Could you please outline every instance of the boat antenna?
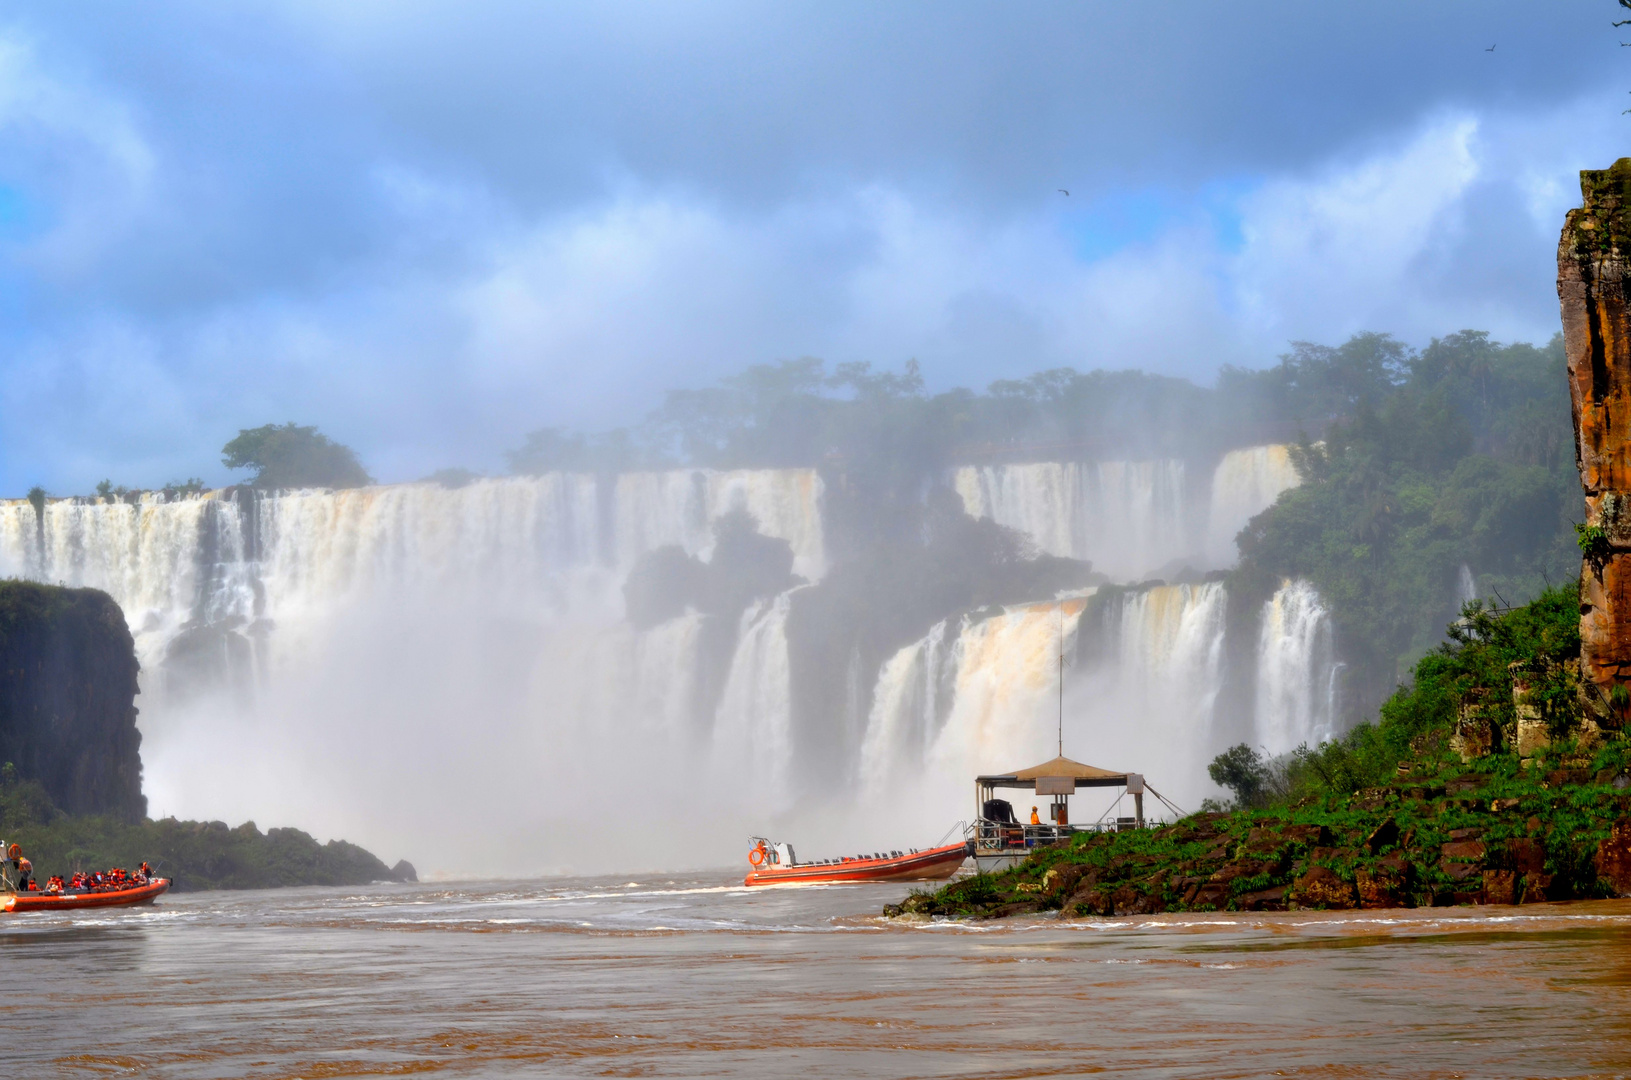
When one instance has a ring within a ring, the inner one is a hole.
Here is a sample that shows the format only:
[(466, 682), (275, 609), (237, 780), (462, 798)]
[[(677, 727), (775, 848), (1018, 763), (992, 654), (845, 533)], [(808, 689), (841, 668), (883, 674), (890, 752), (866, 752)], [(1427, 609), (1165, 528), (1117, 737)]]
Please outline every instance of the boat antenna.
[(1062, 741), (1063, 684), (1063, 649), (1064, 639), (1063, 616), (1063, 608), (1061, 604), (1060, 612), (1059, 652), (1058, 659), (1059, 670), (1058, 675), (1059, 702), (1058, 713), (1058, 757), (1063, 758)]

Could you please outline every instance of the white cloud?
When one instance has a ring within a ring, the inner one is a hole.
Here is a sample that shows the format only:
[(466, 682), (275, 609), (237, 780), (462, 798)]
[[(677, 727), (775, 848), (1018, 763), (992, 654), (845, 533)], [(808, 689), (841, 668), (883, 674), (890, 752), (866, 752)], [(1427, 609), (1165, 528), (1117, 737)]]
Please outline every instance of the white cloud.
[(1329, 166), (1310, 176), (1273, 179), (1243, 201), (1241, 230), (1245, 243), (1229, 271), (1245, 320), (1266, 333), (1340, 333), (1369, 327), (1369, 321), (1414, 285), (1410, 269), (1425, 249), (1436, 245), (1442, 231), (1460, 228), (1454, 211), (1480, 171), (1474, 145), (1479, 122), (1462, 115), (1435, 122), (1399, 148), (1382, 151), (1354, 163)]
[(124, 102), (84, 80), (62, 76), (60, 67), (42, 63), (35, 46), (15, 33), (0, 32), (0, 136), (9, 147), (0, 174), (52, 192), (48, 226), (30, 240), (21, 254), (27, 265), (57, 275), (84, 269), (104, 249), (110, 235), (124, 227), (151, 190), (158, 159)]
[[(250, 293), (159, 320), (107, 308), (72, 326), (36, 331), (15, 356), (0, 396), (14, 422), (0, 436), (0, 482), (75, 491), (112, 472), (120, 482), (153, 483), (213, 466), (216, 449), (237, 426), (289, 419), (317, 423), (357, 446), (378, 476), (401, 480), (452, 462), (492, 469), (529, 428), (548, 423), (599, 428), (637, 420), (669, 387), (702, 385), (751, 363), (802, 355), (894, 365), (915, 356), (936, 386), (981, 385), (1056, 365), (1131, 367), (1208, 379), (1221, 363), (1266, 364), (1293, 336), (1334, 342), (1359, 329), (1389, 330), (1414, 343), (1462, 327), (1486, 327), (1505, 339), (1545, 340), (1556, 321), (1550, 262), (1558, 216), (1572, 198), (1574, 168), (1610, 161), (1617, 128), (1592, 119), (1612, 103), (1606, 93), (1554, 110), (1442, 114), (1331, 160), (1268, 176), (1237, 201), (1243, 243), (1233, 248), (1180, 192), (1163, 227), (1104, 256), (1085, 260), (1063, 199), (997, 215), (899, 184), (838, 185), (762, 207), (735, 205), (624, 177), (607, 196), (566, 209), (520, 210), (473, 178), (447, 178), (389, 160), (370, 164), (369, 183), (397, 238), (303, 294)], [(124, 371), (109, 372), (121, 349), (131, 360)]]

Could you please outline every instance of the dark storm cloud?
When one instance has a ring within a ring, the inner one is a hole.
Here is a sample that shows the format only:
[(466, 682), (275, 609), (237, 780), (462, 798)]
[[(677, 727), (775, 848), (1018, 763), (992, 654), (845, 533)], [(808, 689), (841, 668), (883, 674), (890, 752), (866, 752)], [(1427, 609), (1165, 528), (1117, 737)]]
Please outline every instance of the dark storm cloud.
[(1369, 326), (1417, 339), (1477, 319), (1501, 335), (1545, 336), (1556, 315), (1545, 261), (1575, 168), (1606, 163), (1625, 130), (1615, 99), (1631, 81), (1607, 0), (1547, 4), (1141, 4), (290, 4), (278, 9), (196, 4), (153, 10), (64, 3), (19, 16), (0, 31), (0, 303), (4, 342), (0, 486), (82, 489), (103, 474), (143, 484), (210, 469), (216, 448), (237, 426), (291, 418), (320, 423), (360, 446), (379, 474), (397, 479), (455, 459), (486, 466), (536, 423), (611, 424), (650, 407), (664, 387), (707, 380), (746, 363), (804, 352), (893, 363), (917, 355), (937, 383), (982, 383), (1054, 363), (1140, 365), (1206, 378), (1220, 361), (1262, 363), (1292, 334), (1328, 338)]

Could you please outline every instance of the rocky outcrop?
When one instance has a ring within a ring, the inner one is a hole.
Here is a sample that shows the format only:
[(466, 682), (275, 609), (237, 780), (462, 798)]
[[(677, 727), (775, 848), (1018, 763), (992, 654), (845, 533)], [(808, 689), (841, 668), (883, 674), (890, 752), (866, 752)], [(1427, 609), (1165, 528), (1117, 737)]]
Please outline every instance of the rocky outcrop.
[(1623, 820), (1614, 824), (1610, 836), (1601, 841), (1593, 863), (1600, 878), (1617, 897), (1631, 896), (1631, 821)]
[(1567, 214), (1558, 251), (1558, 287), (1576, 438), (1577, 463), (1585, 495), (1586, 520), (1582, 532), (1583, 561), (1581, 599), (1582, 676), (1587, 702), (1601, 715), (1609, 714), (1612, 688), (1631, 682), (1631, 488), (1631, 307), (1627, 295), (1628, 262), (1631, 258), (1631, 159), (1621, 159), (1607, 170), (1581, 172), (1583, 206)]
[(119, 606), (105, 593), (89, 589), (66, 589), (19, 581), (0, 581), (0, 761), (19, 779), (37, 781), (56, 805), (71, 814), (105, 814), (127, 821), (138, 821), (145, 815), (145, 800), (141, 793), (140, 735), (136, 727), (137, 664), (133, 640)]

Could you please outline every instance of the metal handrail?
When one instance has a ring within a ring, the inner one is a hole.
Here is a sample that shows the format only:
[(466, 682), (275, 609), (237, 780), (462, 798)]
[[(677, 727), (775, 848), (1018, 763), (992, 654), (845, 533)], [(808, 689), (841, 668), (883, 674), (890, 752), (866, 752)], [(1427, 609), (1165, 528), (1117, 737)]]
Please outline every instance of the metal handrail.
[(1014, 850), (1063, 841), (1078, 833), (1125, 831), (1133, 819), (1118, 819), (1060, 826), (1055, 824), (1029, 824), (1001, 822), (980, 818), (975, 820), (970, 830), (978, 850)]

